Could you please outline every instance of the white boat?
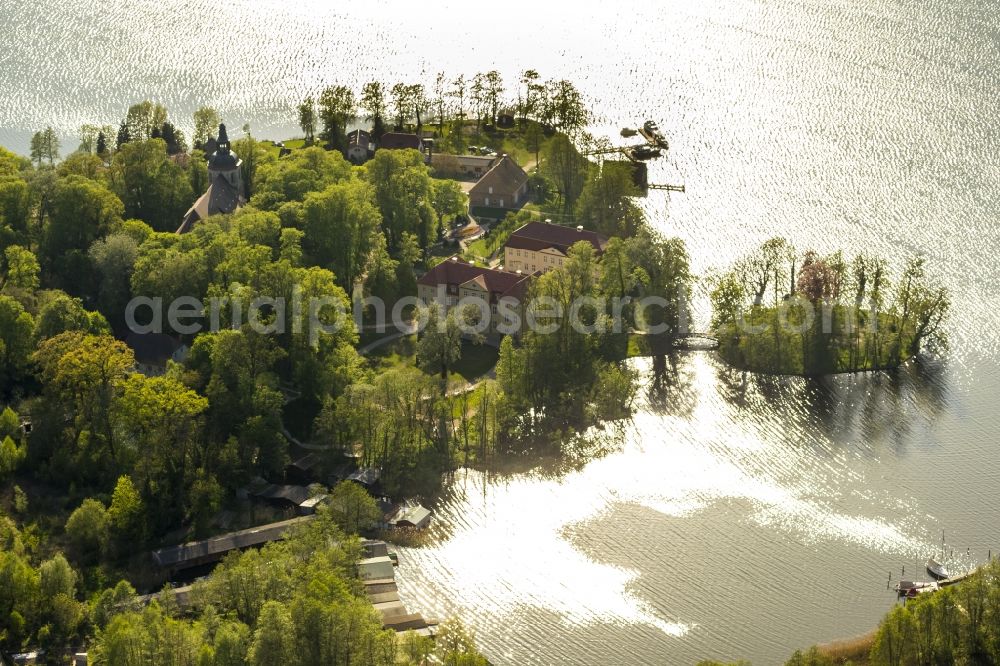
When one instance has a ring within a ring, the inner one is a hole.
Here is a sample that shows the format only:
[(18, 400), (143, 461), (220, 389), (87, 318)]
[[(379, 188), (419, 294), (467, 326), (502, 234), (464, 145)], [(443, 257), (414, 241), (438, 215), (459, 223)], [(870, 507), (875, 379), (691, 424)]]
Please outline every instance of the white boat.
[(938, 582), (911, 581), (900, 581), (895, 587), (895, 591), (901, 596), (913, 597), (921, 593), (937, 591), (939, 587)]
[(943, 565), (932, 558), (927, 560), (926, 569), (930, 575), (939, 580), (949, 578), (950, 574), (947, 569)]

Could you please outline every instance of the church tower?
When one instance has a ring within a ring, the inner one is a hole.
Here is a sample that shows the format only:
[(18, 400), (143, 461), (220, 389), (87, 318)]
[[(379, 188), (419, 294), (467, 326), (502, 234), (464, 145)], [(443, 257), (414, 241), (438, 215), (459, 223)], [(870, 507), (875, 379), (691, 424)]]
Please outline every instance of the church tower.
[(236, 191), (241, 198), (243, 194), (243, 188), (241, 180), (241, 168), (242, 160), (231, 149), (225, 125), (220, 123), (218, 137), (216, 141), (216, 151), (208, 158), (208, 179), (210, 184), (215, 183), (218, 176), (222, 176)]
[(245, 203), (241, 172), (242, 163), (237, 154), (232, 151), (224, 123), (220, 125), (215, 149), (208, 158), (207, 166), (209, 187), (187, 211), (177, 231), (178, 234), (187, 233), (200, 221), (215, 215), (234, 213)]

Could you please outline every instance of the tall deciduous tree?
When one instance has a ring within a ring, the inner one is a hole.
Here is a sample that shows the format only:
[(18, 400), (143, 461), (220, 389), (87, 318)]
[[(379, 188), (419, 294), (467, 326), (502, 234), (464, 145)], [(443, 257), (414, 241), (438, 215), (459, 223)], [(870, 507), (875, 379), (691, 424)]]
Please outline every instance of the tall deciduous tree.
[(287, 608), (282, 604), (276, 601), (268, 601), (262, 606), (253, 641), (248, 656), (248, 663), (254, 666), (270, 666), (284, 662), (289, 654), (293, 654), (294, 646), (294, 629)]
[(445, 116), (445, 100), (448, 91), (447, 88), (448, 82), (444, 72), (439, 72), (436, 77), (433, 89), (433, 103), (438, 115), (438, 131), (443, 131)]
[(468, 87), (464, 74), (459, 74), (451, 83), (451, 88), (448, 93), (448, 96), (456, 100), (457, 108), (457, 117), (460, 124), (465, 120), (465, 103)]
[(592, 168), (576, 204), (576, 219), (585, 226), (607, 236), (632, 237), (644, 223), (642, 212), (634, 202), (634, 198), (640, 194), (632, 179), (631, 170), (627, 165), (605, 161), (600, 169)]
[(50, 125), (43, 130), (34, 134), (31, 140), (30, 151), (31, 157), (40, 167), (43, 161), (47, 161), (51, 166), (59, 156), (59, 151), (60, 143), (57, 134)]
[(340, 528), (350, 534), (356, 534), (371, 528), (380, 517), (380, 512), (375, 501), (362, 486), (351, 481), (341, 481), (333, 490), (330, 497), (329, 510), (330, 515)]
[(193, 113), (194, 132), (192, 140), (195, 147), (201, 147), (214, 133), (221, 122), (218, 112), (212, 107), (202, 106)]
[(385, 117), (387, 110), (385, 89), (382, 83), (378, 81), (370, 81), (363, 86), (360, 102), (360, 106), (365, 113), (365, 117), (372, 123), (372, 134), (376, 141), (385, 133)]
[(564, 214), (572, 211), (583, 189), (589, 170), (589, 163), (579, 152), (566, 135), (556, 134), (546, 145), (542, 155), (543, 159), (541, 169), (542, 174), (553, 183), (559, 195)]
[(436, 216), (430, 202), (431, 180), (421, 154), (414, 150), (385, 150), (376, 152), (375, 157), (364, 166), (365, 174), (375, 191), (375, 200), (382, 216), (382, 225), (387, 237), (390, 253), (394, 254), (399, 249), (403, 233), (408, 232), (417, 235), (423, 250), (431, 243)]
[(19, 302), (8, 296), (0, 295), (0, 381), (0, 386), (3, 393), (8, 394), (23, 377), (27, 368), (29, 356), (31, 354), (34, 323), (32, 316), (25, 310)]
[(393, 105), (397, 118), (397, 122), (395, 127), (396, 131), (403, 131), (405, 121), (409, 118), (412, 111), (412, 88), (404, 83), (395, 83), (391, 90)]
[(314, 98), (310, 94), (298, 105), (298, 115), (299, 125), (304, 134), (307, 145), (311, 145), (314, 141), (316, 126), (316, 111)]
[(505, 90), (502, 77), (497, 70), (490, 70), (484, 76), (484, 93), (489, 110), (491, 123), (495, 125), (497, 121), (497, 117), (503, 94)]
[(355, 281), (361, 276), (373, 245), (373, 234), (378, 233), (381, 220), (378, 208), (374, 205), (374, 189), (365, 181), (353, 180), (332, 185), (323, 191), (307, 196), (302, 211), (303, 249), (315, 264), (331, 269), (338, 278), (338, 283), (347, 293), (352, 293)]
[(141, 219), (158, 231), (175, 231), (184, 213), (192, 203), (194, 194), (189, 180), (183, 168), (169, 159), (163, 139), (151, 139), (144, 141), (131, 141), (123, 146), (114, 156), (110, 173), (112, 187), (124, 204), (126, 217)]
[(143, 141), (153, 137), (154, 132), (158, 132), (167, 119), (167, 109), (162, 105), (146, 100), (129, 107), (126, 115), (125, 122), (130, 140), (135, 141)]
[(21, 246), (11, 245), (4, 250), (4, 256), (3, 269), (0, 273), (0, 292), (11, 289), (16, 289), (31, 292), (39, 287), (39, 264), (34, 254), (29, 250)]
[(90, 498), (85, 500), (70, 516), (65, 525), (66, 534), (77, 553), (82, 557), (88, 559), (95, 559), (107, 550), (109, 535), (109, 521), (107, 512), (103, 504), (98, 500)]
[(430, 307), (427, 312), (427, 324), (417, 343), (417, 360), (421, 367), (432, 373), (439, 373), (442, 384), (442, 391), (446, 390), (446, 384), (449, 371), (462, 357), (462, 332), (455, 312), (444, 313), (439, 307)]
[(325, 88), (321, 93), (319, 99), (319, 116), (323, 125), (321, 136), (328, 146), (342, 151), (345, 147), (345, 135), (347, 122), (355, 114), (355, 100), (353, 91), (346, 86), (338, 85)]

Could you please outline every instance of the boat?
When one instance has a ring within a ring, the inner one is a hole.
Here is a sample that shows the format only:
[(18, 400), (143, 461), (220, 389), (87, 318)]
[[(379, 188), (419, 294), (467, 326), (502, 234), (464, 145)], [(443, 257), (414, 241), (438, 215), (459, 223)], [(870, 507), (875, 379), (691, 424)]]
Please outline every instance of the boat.
[(933, 591), (939, 589), (938, 582), (912, 581), (900, 581), (895, 587), (895, 591), (902, 596), (914, 596), (919, 593), (927, 591)]
[(941, 580), (949, 578), (950, 574), (947, 569), (943, 565), (932, 558), (928, 558), (926, 565), (926, 569), (928, 573), (936, 579)]
[(634, 129), (630, 128), (622, 128), (620, 132), (621, 136), (625, 138), (630, 138), (636, 136), (638, 132)]
[(630, 156), (636, 160), (646, 160), (659, 157), (661, 156), (661, 152), (658, 148), (654, 148), (649, 146), (635, 146), (630, 151)]

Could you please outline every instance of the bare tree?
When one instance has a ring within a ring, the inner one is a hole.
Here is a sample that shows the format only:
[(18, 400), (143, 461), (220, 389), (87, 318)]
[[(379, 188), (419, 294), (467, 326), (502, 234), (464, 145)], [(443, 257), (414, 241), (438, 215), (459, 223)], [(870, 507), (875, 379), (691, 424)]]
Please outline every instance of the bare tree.
[(458, 110), (457, 116), (460, 122), (464, 121), (465, 117), (465, 100), (467, 93), (467, 83), (463, 74), (461, 74), (452, 81), (452, 87), (448, 94), (451, 97), (457, 100)]

